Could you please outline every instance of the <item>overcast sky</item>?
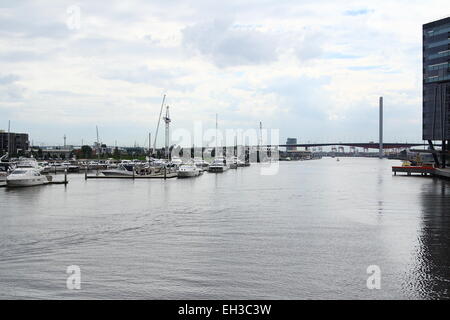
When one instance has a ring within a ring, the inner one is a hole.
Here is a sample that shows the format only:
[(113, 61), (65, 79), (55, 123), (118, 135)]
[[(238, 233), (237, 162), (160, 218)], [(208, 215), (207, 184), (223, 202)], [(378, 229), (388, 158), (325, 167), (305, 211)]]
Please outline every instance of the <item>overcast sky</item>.
[(219, 114), (221, 128), (257, 128), (261, 120), (264, 127), (280, 129), (280, 139), (283, 143), (287, 137), (296, 137), (302, 142), (349, 141), (378, 141), (378, 96), (383, 95), (385, 99), (385, 138), (391, 141), (421, 141), (421, 24), (450, 15), (449, 0), (423, 1), (384, 0), (372, 1), (280, 0), (174, 1), (10, 1), (0, 0), (0, 129), (6, 129), (10, 119), (12, 131), (28, 132), (34, 142), (50, 145), (62, 144), (65, 133), (69, 144), (92, 143), (96, 136), (95, 125), (99, 126), (101, 141), (113, 145), (116, 139), (119, 145), (146, 144), (149, 130), (154, 133), (163, 94), (167, 94), (167, 104), (171, 107), (172, 128), (192, 129), (195, 121), (202, 121), (204, 128), (215, 127), (215, 113)]

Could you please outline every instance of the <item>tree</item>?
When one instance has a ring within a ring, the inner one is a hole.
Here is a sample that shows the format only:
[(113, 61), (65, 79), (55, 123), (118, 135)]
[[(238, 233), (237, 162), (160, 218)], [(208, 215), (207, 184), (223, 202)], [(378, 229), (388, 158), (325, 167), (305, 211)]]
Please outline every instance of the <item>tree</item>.
[(118, 147), (115, 147), (113, 153), (113, 158), (118, 159), (120, 158), (120, 153)]
[(92, 158), (93, 152), (92, 148), (89, 146), (85, 145), (81, 147), (81, 152), (82, 156), (84, 159), (88, 159)]

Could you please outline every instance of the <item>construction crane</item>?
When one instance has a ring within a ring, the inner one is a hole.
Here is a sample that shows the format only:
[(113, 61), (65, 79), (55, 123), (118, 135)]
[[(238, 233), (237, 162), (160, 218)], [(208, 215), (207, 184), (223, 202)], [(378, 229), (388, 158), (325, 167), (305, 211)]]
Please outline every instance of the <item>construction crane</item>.
[(170, 118), (169, 111), (169, 106), (167, 106), (166, 109), (166, 114), (164, 118), (163, 119), (165, 123), (165, 147), (166, 159), (169, 159), (169, 128), (171, 120)]

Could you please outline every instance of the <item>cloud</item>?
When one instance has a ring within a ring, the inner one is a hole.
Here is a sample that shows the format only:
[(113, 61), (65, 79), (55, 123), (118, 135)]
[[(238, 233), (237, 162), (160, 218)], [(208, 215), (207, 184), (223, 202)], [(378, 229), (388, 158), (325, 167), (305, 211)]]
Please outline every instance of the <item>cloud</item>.
[(343, 13), (346, 15), (351, 16), (355, 16), (366, 15), (371, 13), (375, 11), (374, 10), (364, 9), (351, 9), (353, 10), (348, 10)]
[(39, 53), (33, 51), (27, 50), (19, 50), (17, 51), (9, 51), (0, 53), (0, 61), (9, 62), (18, 62), (33, 61), (42, 60), (46, 58), (45, 56)]
[(298, 42), (295, 48), (295, 52), (300, 61), (304, 61), (317, 58), (323, 55), (324, 51), (323, 46), (325, 39), (326, 39), (324, 35), (318, 32), (305, 31), (303, 34), (303, 38)]
[(0, 85), (8, 84), (13, 83), (20, 79), (20, 77), (16, 75), (12, 74), (2, 75), (0, 73)]
[[(441, 8), (447, 5), (446, 0), (416, 1), (365, 0), (342, 3), (329, 0), (244, 1), (232, 0), (224, 2), (171, 0), (163, 2), (133, 0), (129, 2), (111, 1), (106, 4), (92, 1), (24, 1), (2, 1), (0, 13), (0, 109), (16, 124), (24, 123), (36, 141), (55, 142), (56, 131), (65, 130), (82, 135), (87, 126), (95, 135), (95, 125), (109, 128), (111, 135), (104, 134), (107, 143), (113, 143), (119, 133), (123, 144), (133, 144), (137, 137), (146, 137), (158, 118), (162, 94), (166, 92), (173, 118), (172, 126), (189, 128), (194, 121), (203, 120), (206, 126), (214, 126), (214, 114), (219, 112), (222, 126), (256, 127), (261, 119), (265, 127), (280, 128), (282, 140), (287, 136), (310, 140), (330, 138), (344, 140), (350, 133), (364, 140), (371, 140), (371, 118), (379, 95), (385, 95), (387, 116), (386, 139), (421, 140), (421, 23), (428, 22), (441, 15)], [(71, 30), (67, 26), (67, 7), (78, 3), (81, 9), (81, 29)]]
[(255, 65), (265, 63), (269, 63), (277, 59), (277, 52), (276, 54), (277, 42), (275, 37), (256, 30), (236, 28), (230, 20), (217, 19), (212, 22), (200, 23), (186, 27), (182, 32), (184, 45), (194, 49), (211, 59), (217, 66), (221, 67), (247, 65)]
[(175, 69), (150, 69), (146, 66), (140, 66), (135, 68), (130, 68), (119, 70), (115, 70), (107, 72), (104, 76), (104, 78), (109, 79), (126, 81), (132, 83), (150, 83), (159, 86), (166, 86), (171, 81), (185, 74), (185, 73)]

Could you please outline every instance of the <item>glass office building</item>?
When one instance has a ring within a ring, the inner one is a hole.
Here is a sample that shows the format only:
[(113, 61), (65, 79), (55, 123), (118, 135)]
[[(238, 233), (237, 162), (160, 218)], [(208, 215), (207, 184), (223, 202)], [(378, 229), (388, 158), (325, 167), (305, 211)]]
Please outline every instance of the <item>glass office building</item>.
[(435, 141), (438, 140), (444, 142), (443, 146), (446, 150), (446, 141), (450, 140), (450, 36), (450, 17), (439, 20), (423, 25), (423, 140)]

